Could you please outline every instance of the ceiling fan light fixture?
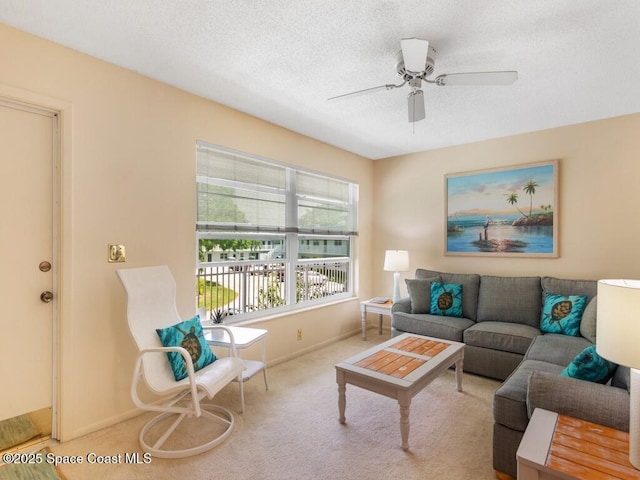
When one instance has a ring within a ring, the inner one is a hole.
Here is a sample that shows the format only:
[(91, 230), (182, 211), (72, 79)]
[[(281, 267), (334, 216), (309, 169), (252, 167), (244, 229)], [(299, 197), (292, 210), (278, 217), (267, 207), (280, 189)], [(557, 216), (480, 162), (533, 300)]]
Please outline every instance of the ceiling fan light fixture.
[(415, 74), (419, 74), (424, 71), (429, 49), (429, 42), (425, 40), (415, 38), (401, 39), (401, 46), (405, 69), (409, 72)]
[(423, 91), (419, 89), (411, 91), (408, 95), (408, 119), (409, 123), (414, 123), (419, 121), (425, 119), (425, 107)]

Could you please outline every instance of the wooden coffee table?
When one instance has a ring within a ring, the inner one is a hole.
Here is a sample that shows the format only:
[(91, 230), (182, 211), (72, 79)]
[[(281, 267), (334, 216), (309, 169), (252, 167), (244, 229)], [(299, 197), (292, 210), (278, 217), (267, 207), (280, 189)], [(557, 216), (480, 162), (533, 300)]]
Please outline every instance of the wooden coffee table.
[(612, 428), (542, 409), (536, 407), (530, 420), (517, 452), (517, 479), (522, 480), (557, 479), (594, 479), (640, 479), (640, 471), (634, 468), (629, 461), (629, 434)]
[(362, 388), (397, 400), (400, 408), (400, 429), (403, 449), (408, 450), (410, 404), (413, 397), (450, 366), (455, 365), (455, 373), (458, 392), (462, 390), (464, 344), (456, 342), (405, 333), (354, 356), (336, 365), (336, 374), (339, 396), (339, 422), (345, 424), (346, 394), (346, 384), (351, 384)]

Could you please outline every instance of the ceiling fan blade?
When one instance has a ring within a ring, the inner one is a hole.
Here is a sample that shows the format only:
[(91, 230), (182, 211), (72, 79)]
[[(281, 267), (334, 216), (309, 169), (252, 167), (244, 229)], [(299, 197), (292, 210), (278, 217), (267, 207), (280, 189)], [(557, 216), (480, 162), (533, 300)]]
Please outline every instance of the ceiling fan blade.
[(332, 97), (328, 98), (328, 101), (337, 100), (343, 99), (349, 97), (354, 97), (371, 93), (382, 90), (389, 90), (401, 87), (407, 82), (405, 82), (399, 85), (389, 84), (383, 85), (369, 88), (348, 93), (339, 95)]
[(511, 85), (517, 80), (518, 76), (517, 71), (498, 71), (496, 72), (476, 72), (453, 74), (447, 74), (439, 75), (434, 82), (441, 86), (460, 85)]
[(429, 42), (425, 40), (415, 38), (401, 39), (401, 46), (405, 69), (413, 73), (419, 73), (424, 71), (426, 66)]

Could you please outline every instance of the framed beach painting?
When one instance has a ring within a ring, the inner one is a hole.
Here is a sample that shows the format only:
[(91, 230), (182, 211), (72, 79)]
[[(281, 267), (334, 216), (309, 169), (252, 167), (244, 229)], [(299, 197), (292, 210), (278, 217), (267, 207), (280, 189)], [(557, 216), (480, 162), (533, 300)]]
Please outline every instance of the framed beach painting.
[(514, 257), (558, 257), (558, 160), (547, 162), (445, 175), (445, 200), (446, 222), (445, 255), (499, 256)]

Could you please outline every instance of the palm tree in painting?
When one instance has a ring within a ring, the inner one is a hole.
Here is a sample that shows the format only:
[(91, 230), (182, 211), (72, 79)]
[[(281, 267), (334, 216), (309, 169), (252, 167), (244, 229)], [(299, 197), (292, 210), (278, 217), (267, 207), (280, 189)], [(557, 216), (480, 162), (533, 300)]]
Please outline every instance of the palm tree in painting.
[(518, 200), (518, 194), (515, 192), (513, 192), (507, 196), (507, 202), (511, 205), (515, 206), (515, 207), (524, 217), (528, 217), (525, 213), (520, 210), (517, 204)]
[(534, 180), (530, 180), (523, 188), (523, 191), (526, 193), (530, 196), (530, 204), (529, 217), (531, 217), (532, 213), (532, 208), (533, 196), (535, 193), (536, 187), (539, 186)]

